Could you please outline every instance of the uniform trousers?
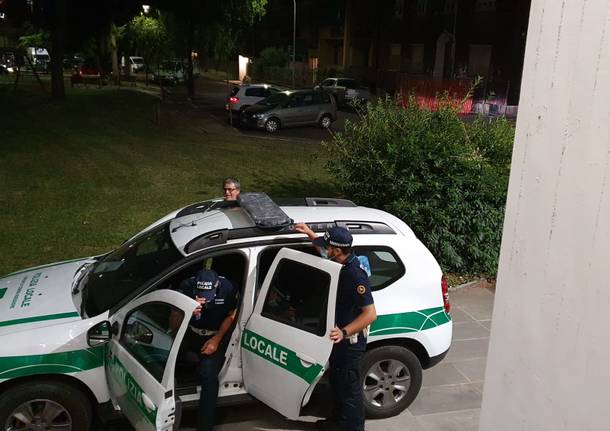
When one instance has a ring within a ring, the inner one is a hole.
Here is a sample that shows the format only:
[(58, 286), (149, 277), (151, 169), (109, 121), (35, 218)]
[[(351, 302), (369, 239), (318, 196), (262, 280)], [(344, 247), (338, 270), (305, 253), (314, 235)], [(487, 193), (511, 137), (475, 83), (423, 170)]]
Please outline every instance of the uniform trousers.
[(341, 430), (346, 431), (364, 431), (365, 414), (359, 366), (364, 352), (364, 346), (360, 345), (348, 345), (349, 341), (346, 340), (334, 346), (330, 361), (330, 382), (333, 400), (333, 408), (331, 419), (338, 422)]
[(208, 355), (202, 355), (200, 352), (201, 348), (211, 336), (201, 336), (195, 333), (189, 328), (185, 337), (185, 341), (184, 346), (190, 356), (197, 355), (198, 364), (199, 382), (201, 386), (200, 398), (198, 410), (197, 431), (211, 431), (214, 426), (215, 415), (219, 386), (218, 375), (222, 366), (224, 357), (224, 350), (221, 345), (214, 354)]

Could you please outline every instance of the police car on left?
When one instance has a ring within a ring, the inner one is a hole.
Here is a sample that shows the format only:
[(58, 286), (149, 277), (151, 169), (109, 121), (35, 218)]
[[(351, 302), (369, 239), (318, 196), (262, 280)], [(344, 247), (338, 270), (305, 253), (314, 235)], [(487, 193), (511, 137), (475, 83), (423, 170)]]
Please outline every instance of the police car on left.
[(450, 348), (452, 328), (448, 298), (441, 270), (434, 258), (402, 221), (384, 212), (337, 199), (311, 198), (279, 207), (263, 193), (241, 194), (239, 204), (218, 199), (194, 204), (168, 214), (107, 254), (51, 264), (16, 272), (0, 278), (0, 430), (90, 430), (94, 418), (114, 417), (120, 411), (136, 429), (169, 431), (178, 427), (181, 408), (199, 402), (196, 366), (185, 361), (179, 350), (197, 302), (178, 291), (182, 282), (203, 269), (211, 269), (230, 280), (240, 291), (235, 330), (226, 337), (225, 363), (220, 375), (219, 404), (255, 397), (290, 419), (296, 419), (323, 375), (333, 346), (327, 335), (334, 325), (335, 301), (341, 265), (319, 257), (306, 236), (294, 231), (293, 220), (307, 222), (318, 235), (333, 226), (346, 226), (354, 235), (354, 251), (369, 257), (379, 318), (370, 331), (363, 369), (367, 415), (379, 418), (399, 414), (415, 399), (421, 385), (421, 371), (440, 362)]

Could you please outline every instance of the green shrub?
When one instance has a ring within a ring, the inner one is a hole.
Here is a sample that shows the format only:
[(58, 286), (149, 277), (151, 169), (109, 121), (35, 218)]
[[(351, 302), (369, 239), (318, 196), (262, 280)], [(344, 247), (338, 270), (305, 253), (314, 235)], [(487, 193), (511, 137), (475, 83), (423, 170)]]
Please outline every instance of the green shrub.
[(504, 119), (492, 121), (480, 118), (467, 125), (458, 116), (458, 110), (445, 99), (441, 100), (439, 110), (432, 112), (418, 106), (412, 98), (403, 105), (400, 100), (387, 98), (360, 108), (361, 119), (356, 122), (346, 121), (345, 131), (334, 135), (332, 140), (325, 144), (330, 159), (328, 169), (337, 180), (346, 195), (363, 205), (384, 209), (404, 220), (435, 255), (445, 270), (463, 273), (492, 275), (496, 273), (514, 133), (514, 127)]
[(269, 47), (262, 50), (259, 56), (255, 59), (254, 64), (254, 73), (257, 77), (263, 75), (263, 70), (267, 68), (285, 68), (287, 63), (287, 55), (281, 50), (277, 48), (273, 47)]

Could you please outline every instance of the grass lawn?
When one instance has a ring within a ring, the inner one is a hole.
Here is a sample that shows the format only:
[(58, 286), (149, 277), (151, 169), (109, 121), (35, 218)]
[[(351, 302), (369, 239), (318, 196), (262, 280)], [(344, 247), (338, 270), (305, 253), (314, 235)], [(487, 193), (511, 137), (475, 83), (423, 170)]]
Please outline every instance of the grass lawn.
[(319, 144), (285, 142), (207, 133), (202, 128), (203, 114), (180, 113), (162, 118), (161, 127), (153, 122), (156, 98), (130, 91), (105, 89), (71, 89), (65, 102), (52, 102), (34, 86), (22, 86), (14, 93), (10, 85), (0, 84), (0, 275), (34, 265), (104, 252), (115, 247), (140, 229), (169, 212), (189, 203), (221, 195), (221, 180), (227, 176), (238, 176), (245, 191), (264, 191), (273, 196), (336, 195), (336, 190), (324, 168), (324, 157)]

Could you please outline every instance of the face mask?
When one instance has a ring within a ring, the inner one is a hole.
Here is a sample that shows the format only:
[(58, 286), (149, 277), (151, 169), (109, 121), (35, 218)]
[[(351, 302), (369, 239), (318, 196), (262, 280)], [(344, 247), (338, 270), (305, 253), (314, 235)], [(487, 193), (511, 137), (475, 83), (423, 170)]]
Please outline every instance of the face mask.
[(320, 256), (324, 259), (329, 259), (329, 257), (325, 248), (321, 247), (319, 247), (319, 252)]

